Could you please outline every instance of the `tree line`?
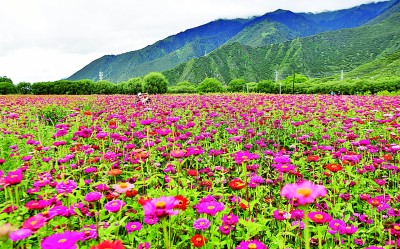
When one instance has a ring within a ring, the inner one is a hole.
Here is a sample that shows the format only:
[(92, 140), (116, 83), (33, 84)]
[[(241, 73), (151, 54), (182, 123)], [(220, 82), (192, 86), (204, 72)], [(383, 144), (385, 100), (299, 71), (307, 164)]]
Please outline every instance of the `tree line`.
[(303, 75), (295, 74), (277, 82), (270, 80), (263, 80), (259, 82), (247, 82), (243, 79), (236, 79), (232, 80), (226, 85), (222, 84), (217, 78), (206, 78), (198, 84), (194, 84), (188, 81), (180, 82), (173, 86), (170, 86), (168, 81), (163, 74), (156, 72), (152, 72), (143, 77), (132, 78), (125, 82), (121, 82), (116, 84), (106, 81), (93, 82), (92, 80), (80, 80), (76, 81), (64, 80), (49, 82), (37, 82), (32, 84), (28, 82), (21, 82), (15, 85), (13, 84), (12, 80), (6, 77), (0, 77), (0, 94), (14, 94), (57, 95), (61, 94), (76, 95), (105, 94), (136, 94), (140, 92), (146, 92), (150, 94), (161, 94), (168, 93), (172, 94), (193, 93), (249, 92), (259, 93), (286, 94), (296, 93), (301, 94), (363, 94), (367, 93), (372, 94), (377, 94), (384, 91), (391, 92), (396, 92), (400, 91), (400, 77), (396, 76), (374, 79), (351, 79), (340, 81), (333, 81), (323, 82), (317, 79), (310, 79)]

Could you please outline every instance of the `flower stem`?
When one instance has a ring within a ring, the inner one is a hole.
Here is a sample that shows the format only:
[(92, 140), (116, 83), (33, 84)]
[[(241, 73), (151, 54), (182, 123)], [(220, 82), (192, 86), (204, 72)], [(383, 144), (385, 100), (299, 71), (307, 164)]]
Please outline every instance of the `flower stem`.
[(166, 249), (170, 249), (169, 240), (169, 238), (167, 228), (167, 222), (166, 218), (163, 218), (163, 223), (162, 221), (163, 228), (164, 238)]

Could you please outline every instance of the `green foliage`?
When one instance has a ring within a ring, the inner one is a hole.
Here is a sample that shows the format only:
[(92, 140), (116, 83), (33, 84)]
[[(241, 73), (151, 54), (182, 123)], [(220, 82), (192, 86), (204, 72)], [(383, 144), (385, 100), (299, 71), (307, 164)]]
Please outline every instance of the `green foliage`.
[(0, 93), (1, 95), (12, 94), (16, 93), (17, 91), (15, 87), (12, 82), (6, 81), (2, 81), (4, 82), (0, 82)]
[(246, 81), (243, 79), (234, 79), (230, 81), (228, 85), (228, 89), (226, 89), (230, 92), (241, 92), (246, 91), (245, 86), (246, 88)]
[(116, 92), (116, 85), (110, 82), (106, 81), (101, 81), (94, 83), (93, 88), (93, 93), (98, 94), (112, 94)]
[(260, 81), (257, 86), (257, 92), (262, 93), (274, 93), (276, 92), (276, 88), (272, 80), (262, 80), (264, 81)]
[(4, 82), (13, 83), (11, 79), (6, 76), (0, 76), (0, 82)]
[(222, 84), (218, 79), (214, 78), (206, 78), (199, 84), (198, 89), (199, 92), (210, 93), (222, 92), (223, 90)]
[(295, 73), (296, 74), (288, 76), (285, 80), (285, 83), (293, 83), (293, 79), (294, 79), (294, 83), (303, 83), (309, 80), (309, 78), (303, 75)]
[(143, 91), (148, 93), (151, 94), (162, 94), (167, 92), (168, 85), (168, 81), (162, 73), (156, 72), (151, 72), (144, 77)]
[(32, 92), (32, 85), (28, 82), (21, 82), (16, 85), (16, 90), (18, 94), (31, 94)]
[(196, 93), (197, 91), (197, 86), (193, 84), (188, 81), (182, 81), (184, 82), (179, 82), (176, 86), (170, 87), (168, 89), (168, 93)]
[(118, 83), (120, 84), (116, 85), (120, 87), (119, 92), (125, 94), (138, 94), (139, 92), (143, 92), (143, 80), (140, 78), (131, 78), (126, 82)]
[(61, 120), (69, 114), (69, 112), (67, 108), (62, 106), (51, 104), (45, 106), (38, 110), (37, 117), (38, 115), (39, 120), (43, 121), (46, 125), (50, 125), (53, 126), (60, 122)]
[(246, 89), (247, 87), (248, 92), (257, 92), (258, 86), (259, 85), (255, 82), (250, 82), (246, 84)]

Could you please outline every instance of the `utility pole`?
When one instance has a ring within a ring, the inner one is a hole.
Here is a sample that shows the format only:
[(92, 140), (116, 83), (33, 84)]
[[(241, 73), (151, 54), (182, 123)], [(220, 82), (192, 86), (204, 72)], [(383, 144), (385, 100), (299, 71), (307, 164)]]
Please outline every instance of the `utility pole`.
[(293, 73), (293, 77), (292, 90), (292, 94), (294, 94), (294, 90), (295, 78), (295, 70)]
[(344, 79), (344, 70), (341, 70), (341, 81), (345, 80)]
[(102, 81), (103, 79), (103, 72), (101, 71), (99, 71), (99, 81)]
[[(277, 83), (278, 79), (278, 72), (276, 69), (275, 74), (275, 83)], [(281, 94), (281, 82), (279, 82), (279, 94)]]

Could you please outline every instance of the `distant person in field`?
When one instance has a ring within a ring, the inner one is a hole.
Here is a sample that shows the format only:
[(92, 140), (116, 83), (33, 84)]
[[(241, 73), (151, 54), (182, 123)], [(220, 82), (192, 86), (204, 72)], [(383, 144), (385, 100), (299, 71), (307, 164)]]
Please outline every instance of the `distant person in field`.
[(137, 99), (137, 103), (143, 104), (147, 104), (151, 102), (151, 100), (148, 94), (146, 93), (143, 94), (139, 93), (138, 92)]

